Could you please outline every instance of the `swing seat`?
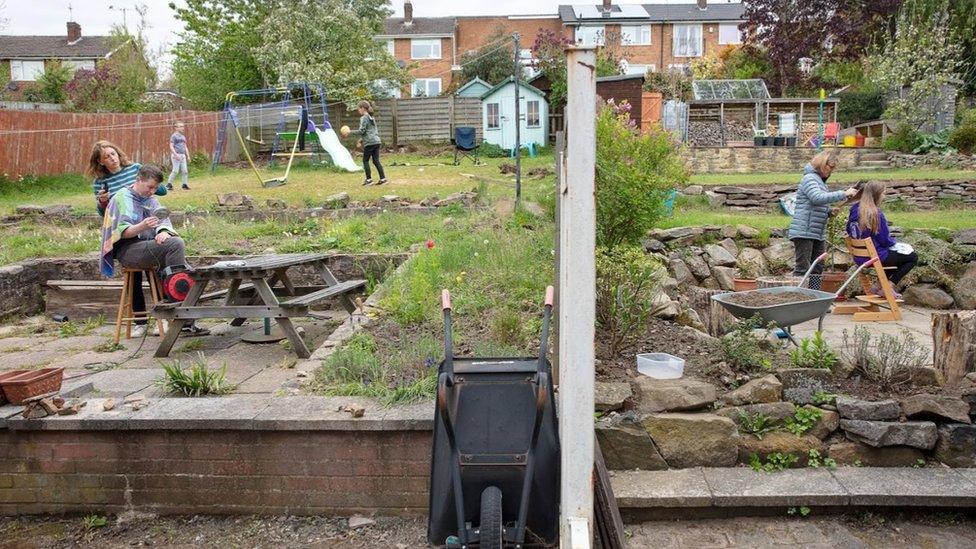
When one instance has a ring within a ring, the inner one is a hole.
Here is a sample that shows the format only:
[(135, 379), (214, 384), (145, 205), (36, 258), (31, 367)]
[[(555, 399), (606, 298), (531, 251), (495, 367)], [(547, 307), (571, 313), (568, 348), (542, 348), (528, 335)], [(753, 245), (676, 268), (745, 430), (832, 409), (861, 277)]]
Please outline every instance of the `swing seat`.
[(264, 180), (262, 182), (262, 187), (267, 188), (282, 186), (286, 184), (287, 179), (285, 176), (280, 178), (275, 178)]

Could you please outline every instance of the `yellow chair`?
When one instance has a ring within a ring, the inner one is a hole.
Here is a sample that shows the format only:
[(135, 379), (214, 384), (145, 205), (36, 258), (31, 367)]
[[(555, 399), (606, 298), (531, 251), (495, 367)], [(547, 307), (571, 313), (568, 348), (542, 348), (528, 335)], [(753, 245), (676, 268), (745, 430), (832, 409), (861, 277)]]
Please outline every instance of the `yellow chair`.
[[(126, 338), (131, 338), (132, 321), (150, 318), (148, 311), (151, 308), (147, 306), (147, 311), (137, 313), (132, 310), (132, 297), (135, 291), (142, 291), (142, 287), (136, 287), (135, 281), (137, 273), (142, 273), (144, 278), (149, 281), (151, 298), (153, 306), (164, 300), (162, 283), (155, 269), (146, 269), (122, 267), (123, 283), (117, 315), (114, 344), (119, 344), (121, 337), (122, 326), (125, 322), (126, 330)], [(163, 327), (160, 322), (159, 334), (162, 338), (164, 334)]]

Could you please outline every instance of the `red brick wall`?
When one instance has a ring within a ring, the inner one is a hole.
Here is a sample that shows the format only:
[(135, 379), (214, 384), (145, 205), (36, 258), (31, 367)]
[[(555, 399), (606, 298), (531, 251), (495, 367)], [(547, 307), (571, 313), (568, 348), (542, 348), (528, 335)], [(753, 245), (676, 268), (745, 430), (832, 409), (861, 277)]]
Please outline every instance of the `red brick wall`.
[(510, 19), (504, 15), (494, 17), (459, 17), (457, 35), (459, 57), (465, 53), (476, 50), (487, 44), (500, 33), (508, 35), (519, 32), (521, 36), (521, 48), (531, 48), (540, 30), (545, 29), (558, 33), (563, 31), (562, 23), (558, 18)]
[(348, 515), (354, 513), (419, 516), (426, 513), (430, 455), (430, 431), (178, 431), (0, 431), (0, 515), (48, 513), (116, 512), (129, 508), (162, 514), (249, 514)]
[[(605, 25), (605, 31), (609, 41), (613, 41), (619, 52), (621, 57), (626, 59), (630, 64), (649, 65), (654, 65), (657, 71), (667, 70), (669, 64), (688, 64), (696, 58), (680, 57), (673, 56), (673, 24), (651, 24), (651, 45), (620, 45), (620, 25)], [(719, 28), (719, 23), (702, 23), (703, 49), (706, 56), (720, 51), (727, 46), (718, 44)]]
[[(440, 78), (442, 93), (450, 88), (452, 81), (451, 69), (454, 62), (453, 57), (454, 53), (453, 38), (441, 38), (441, 58), (424, 60), (411, 59), (411, 38), (396, 38), (394, 42), (394, 58), (405, 62), (410, 73), (415, 78)], [(407, 85), (401, 91), (403, 97), (411, 97), (411, 86)]]

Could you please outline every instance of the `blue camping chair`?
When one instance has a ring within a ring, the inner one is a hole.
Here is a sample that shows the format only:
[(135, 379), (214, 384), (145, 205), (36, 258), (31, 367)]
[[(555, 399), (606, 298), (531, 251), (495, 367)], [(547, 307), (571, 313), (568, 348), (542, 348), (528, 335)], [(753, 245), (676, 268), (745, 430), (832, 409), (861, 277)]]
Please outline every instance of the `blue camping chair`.
[(478, 149), (480, 145), (476, 142), (476, 131), (474, 127), (455, 127), (452, 142), (455, 147), (455, 152), (454, 165), (459, 165), (461, 157), (469, 157), (475, 165), (481, 164), (478, 153)]

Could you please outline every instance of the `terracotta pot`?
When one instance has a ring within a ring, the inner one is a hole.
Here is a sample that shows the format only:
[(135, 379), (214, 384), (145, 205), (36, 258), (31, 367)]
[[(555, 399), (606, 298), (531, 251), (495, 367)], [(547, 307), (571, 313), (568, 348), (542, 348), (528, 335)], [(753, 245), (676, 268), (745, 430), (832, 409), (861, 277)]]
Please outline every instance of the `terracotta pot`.
[(743, 291), (753, 290), (757, 288), (757, 279), (733, 278), (734, 291), (738, 292)]
[(821, 290), (825, 292), (836, 293), (847, 278), (847, 273), (843, 272), (824, 272), (821, 276)]

